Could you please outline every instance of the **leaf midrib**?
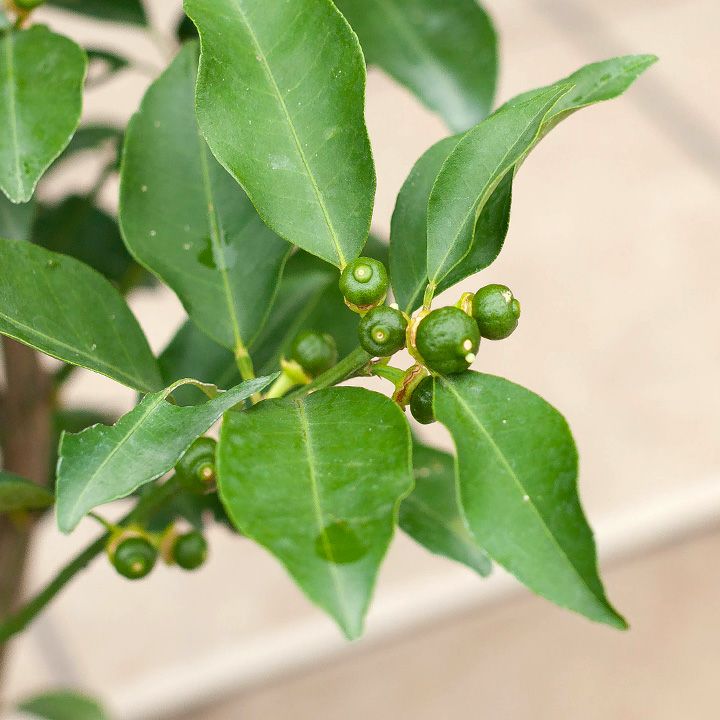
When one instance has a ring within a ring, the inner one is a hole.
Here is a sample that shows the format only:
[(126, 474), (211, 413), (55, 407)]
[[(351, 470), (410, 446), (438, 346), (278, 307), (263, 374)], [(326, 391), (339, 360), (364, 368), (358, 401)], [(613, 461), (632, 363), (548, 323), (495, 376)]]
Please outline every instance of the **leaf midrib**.
[(17, 106), (14, 80), (15, 76), (14, 49), (14, 32), (9, 30), (6, 34), (6, 43), (7, 87), (7, 97), (8, 113), (10, 120), (10, 127), (14, 157), (16, 186), (17, 188), (18, 196), (22, 196), (24, 192), (20, 163), (20, 155), (18, 131), (17, 118)]
[(320, 491), (315, 470), (315, 456), (312, 441), (310, 427), (303, 401), (296, 401), (294, 404), (296, 408), (298, 420), (304, 440), (312, 500), (312, 506), (323, 548), (329, 561), (326, 565), (331, 577), (345, 625), (348, 630), (352, 627), (352, 621), (347, 600), (341, 579), (335, 563), (332, 545), (327, 534), (325, 519), (323, 513)]
[(346, 260), (328, 210), (316, 179), (311, 169), (288, 109), (271, 69), (266, 55), (239, 0), (232, 0), (247, 30), (251, 40), (257, 52), (257, 56), (271, 85), (279, 105), (283, 112), (292, 136), (297, 151), (305, 169), (306, 174), (309, 179), (330, 234), (341, 269), (346, 265)]
[(505, 455), (480, 420), (450, 382), (443, 380), (443, 386), (450, 391), (472, 423), (481, 432), (515, 484), (523, 497), (527, 495), (528, 501), (522, 501), (536, 514), (541, 526), (553, 545), (557, 548), (561, 555), (584, 586), (596, 601), (601, 601), (586, 580), (548, 526), (543, 515), (538, 508), (533, 499), (509, 463)]

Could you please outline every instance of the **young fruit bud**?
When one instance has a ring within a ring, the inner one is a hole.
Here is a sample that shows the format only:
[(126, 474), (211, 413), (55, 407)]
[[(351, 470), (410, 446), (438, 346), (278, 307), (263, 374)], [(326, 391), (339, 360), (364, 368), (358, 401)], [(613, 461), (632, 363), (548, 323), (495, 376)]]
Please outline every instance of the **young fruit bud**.
[(387, 271), (382, 262), (369, 257), (360, 257), (346, 266), (341, 274), (339, 286), (347, 305), (353, 310), (362, 314), (383, 302), (388, 291), (389, 283)]
[(181, 486), (189, 492), (196, 494), (204, 494), (210, 492), (214, 488), (216, 479), (215, 458), (217, 444), (214, 439), (207, 437), (201, 437), (196, 439), (188, 449), (175, 467), (176, 475)]
[(426, 377), (422, 379), (413, 392), (410, 399), (410, 408), (412, 416), (421, 424), (429, 424), (436, 421), (433, 404), (434, 388), (434, 378), (430, 377)]
[(480, 344), (480, 335), (476, 322), (458, 307), (444, 307), (432, 311), (422, 319), (417, 328), (416, 339), (416, 348), (425, 366), (431, 371), (445, 375), (459, 373), (465, 371), (475, 359)]
[(158, 550), (147, 538), (133, 531), (128, 531), (128, 535), (121, 534), (109, 543), (107, 550), (111, 563), (119, 574), (129, 579), (134, 580), (146, 577), (152, 570), (157, 560)]
[(364, 350), (374, 357), (388, 357), (396, 353), (405, 346), (406, 331), (408, 322), (406, 318), (400, 310), (385, 305), (381, 305), (371, 310), (363, 316), (359, 324), (358, 332), (360, 344)]
[(482, 337), (492, 340), (498, 340), (506, 338), (517, 328), (520, 315), (520, 304), (507, 286), (496, 284), (490, 284), (478, 290), (474, 296), (472, 306), (472, 314), (476, 321)]
[(172, 558), (177, 565), (186, 570), (194, 570), (200, 567), (206, 561), (208, 550), (208, 544), (201, 532), (193, 531), (179, 536), (178, 536), (174, 543), (172, 550)]
[(302, 369), (312, 378), (316, 377), (334, 366), (337, 362), (337, 349), (334, 339), (329, 334), (323, 334), (313, 331), (303, 331), (296, 336), (290, 348), (289, 357), (299, 364)]

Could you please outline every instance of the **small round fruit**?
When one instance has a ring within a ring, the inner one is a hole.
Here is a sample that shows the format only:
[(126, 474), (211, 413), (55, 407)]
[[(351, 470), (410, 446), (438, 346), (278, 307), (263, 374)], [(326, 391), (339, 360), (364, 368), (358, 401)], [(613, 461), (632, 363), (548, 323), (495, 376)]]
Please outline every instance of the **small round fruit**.
[(208, 545), (206, 540), (200, 532), (193, 531), (186, 534), (180, 535), (176, 540), (173, 546), (172, 555), (173, 559), (178, 566), (186, 570), (194, 570), (200, 567), (206, 561), (208, 550)]
[(435, 422), (436, 419), (433, 406), (434, 384), (434, 379), (431, 377), (425, 377), (420, 382), (412, 393), (409, 404), (412, 416), (421, 424), (429, 424)]
[(315, 377), (330, 369), (337, 363), (337, 348), (333, 337), (327, 334), (322, 334), (315, 331), (303, 331), (296, 336), (290, 348), (290, 358), (298, 363), (310, 377)]
[(347, 303), (361, 310), (365, 310), (378, 305), (383, 301), (388, 291), (389, 283), (387, 271), (383, 263), (372, 258), (360, 257), (346, 266), (341, 275), (339, 285), (342, 293)]
[(465, 371), (475, 359), (479, 346), (480, 336), (477, 324), (472, 317), (456, 307), (444, 307), (432, 311), (421, 320), (417, 329), (415, 344), (425, 366), (431, 371), (445, 375), (459, 373)]
[(408, 323), (406, 318), (400, 310), (384, 305), (372, 309), (364, 315), (359, 324), (358, 332), (360, 344), (364, 350), (374, 357), (389, 357), (405, 347), (406, 331)]
[(111, 553), (111, 561), (114, 567), (120, 575), (132, 580), (144, 578), (152, 571), (158, 556), (158, 550), (144, 537), (129, 537), (120, 541)]
[(474, 296), (472, 306), (472, 314), (476, 321), (482, 337), (492, 340), (498, 340), (506, 338), (517, 328), (520, 315), (520, 303), (514, 298), (510, 289), (504, 285), (490, 284), (478, 290)]
[(204, 494), (211, 490), (215, 482), (216, 477), (215, 460), (217, 443), (214, 439), (207, 437), (200, 437), (195, 440), (180, 460), (175, 467), (176, 476), (184, 489), (195, 494)]

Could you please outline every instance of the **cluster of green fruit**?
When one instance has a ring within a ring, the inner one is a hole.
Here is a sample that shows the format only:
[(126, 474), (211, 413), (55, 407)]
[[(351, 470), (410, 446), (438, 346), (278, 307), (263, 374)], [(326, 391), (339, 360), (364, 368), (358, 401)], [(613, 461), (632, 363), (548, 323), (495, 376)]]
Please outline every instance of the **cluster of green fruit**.
[[(152, 571), (160, 556), (167, 563), (189, 571), (197, 569), (205, 562), (208, 552), (208, 544), (201, 532), (178, 533), (172, 524), (162, 533), (154, 534), (139, 526), (121, 527), (112, 528), (106, 549), (110, 561), (119, 574), (133, 580), (144, 578)], [(183, 489), (192, 494), (203, 494), (213, 491), (215, 482), (215, 463), (216, 441), (211, 438), (201, 437), (194, 442), (175, 468), (176, 478)]]
[[(507, 338), (517, 327), (520, 315), (520, 304), (508, 287), (496, 284), (486, 285), (473, 294), (465, 293), (457, 305), (430, 310), (424, 309), (412, 318), (394, 306), (385, 304), (389, 283), (387, 271), (383, 263), (371, 258), (361, 257), (346, 266), (341, 274), (340, 287), (347, 305), (361, 316), (358, 331), (360, 345), (370, 356), (385, 359), (406, 347), (423, 371), (413, 373), (410, 400), (410, 411), (419, 422), (432, 422), (432, 375), (450, 375), (466, 371), (475, 359), (482, 338), (497, 340)], [(332, 336), (306, 330), (296, 338), (290, 349), (290, 358), (294, 366), (299, 366), (311, 378), (331, 368), (337, 361), (337, 351)]]

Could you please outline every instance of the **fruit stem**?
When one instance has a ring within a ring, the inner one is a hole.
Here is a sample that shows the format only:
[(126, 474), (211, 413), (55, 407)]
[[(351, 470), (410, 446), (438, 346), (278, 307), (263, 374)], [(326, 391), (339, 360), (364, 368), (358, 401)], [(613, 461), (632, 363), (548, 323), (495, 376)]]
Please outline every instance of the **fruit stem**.
[[(77, 555), (35, 596), (15, 613), (0, 622), (0, 644), (4, 643), (13, 636), (23, 631), (33, 620), (71, 580), (95, 558), (103, 552), (107, 542), (111, 536), (111, 532), (106, 532)], [(173, 476), (163, 485), (157, 485), (141, 497), (134, 509), (120, 522), (120, 526), (135, 522), (140, 522), (154, 511), (158, 505), (162, 505), (178, 491), (179, 487)]]
[(301, 397), (317, 390), (337, 384), (351, 377), (361, 374), (368, 374), (367, 366), (372, 357), (363, 349), (359, 346), (332, 368), (320, 375), (310, 383), (290, 393), (289, 398)]
[(401, 382), (406, 372), (401, 369), (381, 363), (372, 363), (370, 370), (371, 374), (378, 376), (391, 382), (396, 386)]
[(423, 307), (425, 310), (429, 310), (431, 306), (435, 291), (437, 286), (431, 282), (426, 287), (424, 294), (423, 303)]

